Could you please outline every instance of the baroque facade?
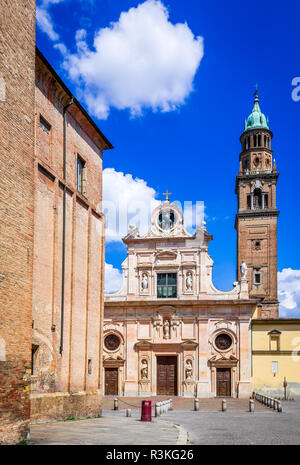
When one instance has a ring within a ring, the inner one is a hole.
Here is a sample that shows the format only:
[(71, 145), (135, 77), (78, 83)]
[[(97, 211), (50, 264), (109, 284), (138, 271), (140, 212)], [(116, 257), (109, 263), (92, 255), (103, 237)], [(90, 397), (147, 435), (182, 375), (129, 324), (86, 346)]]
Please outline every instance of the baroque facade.
[(152, 212), (151, 226), (147, 234), (141, 237), (137, 228), (131, 227), (123, 241), (127, 246), (127, 257), (123, 265), (123, 287), (116, 293), (105, 297), (103, 376), (105, 380), (105, 394), (130, 396), (145, 395), (170, 395), (208, 397), (219, 396), (248, 397), (252, 389), (251, 350), (251, 322), (254, 317), (267, 318), (277, 316), (278, 310), (277, 289), (277, 233), (276, 184), (278, 176), (271, 146), (272, 134), (267, 120), (261, 111), (256, 93), (253, 109), (245, 124), (245, 129), (241, 137), (240, 171), (237, 177), (236, 190), (238, 197), (238, 211), (236, 220), (237, 238), (237, 279), (232, 290), (228, 292), (218, 291), (212, 281), (213, 261), (208, 252), (208, 246), (213, 237), (207, 232), (204, 222), (192, 236), (184, 228), (182, 212), (167, 199)]
[(251, 390), (251, 375), (250, 368), (251, 350), (249, 326), (258, 301), (249, 298), (245, 268), (241, 281), (234, 284), (234, 289), (229, 292), (223, 292), (216, 289), (212, 281), (213, 262), (208, 252), (208, 243), (213, 239), (203, 224), (193, 236), (184, 229), (182, 212), (167, 200), (153, 211), (150, 230), (144, 237), (140, 237), (137, 229), (131, 229), (124, 240), (128, 248), (128, 255), (123, 265), (124, 281), (121, 291), (105, 297), (104, 342), (104, 365), (105, 393), (129, 396), (144, 395), (171, 395), (207, 397), (218, 395), (248, 396)]

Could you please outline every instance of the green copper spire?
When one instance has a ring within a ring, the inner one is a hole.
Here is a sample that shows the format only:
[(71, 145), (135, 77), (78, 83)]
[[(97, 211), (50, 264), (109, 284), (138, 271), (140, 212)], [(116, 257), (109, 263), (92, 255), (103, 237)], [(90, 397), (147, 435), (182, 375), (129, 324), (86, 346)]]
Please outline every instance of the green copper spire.
[(269, 129), (269, 122), (265, 115), (262, 113), (259, 104), (258, 91), (256, 86), (254, 105), (253, 109), (247, 120), (245, 122), (245, 131), (252, 130), (250, 129), (264, 128)]

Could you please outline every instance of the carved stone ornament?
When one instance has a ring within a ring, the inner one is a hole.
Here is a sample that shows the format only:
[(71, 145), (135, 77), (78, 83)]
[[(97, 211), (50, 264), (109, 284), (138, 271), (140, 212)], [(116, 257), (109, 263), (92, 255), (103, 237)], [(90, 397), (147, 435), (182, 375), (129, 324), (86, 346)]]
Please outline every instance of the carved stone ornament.
[(148, 364), (147, 360), (143, 359), (141, 365), (141, 379), (143, 380), (147, 380), (148, 378)]
[(165, 339), (169, 339), (170, 337), (170, 324), (168, 319), (167, 318), (164, 322), (163, 328), (164, 338)]
[(186, 278), (186, 290), (188, 291), (192, 291), (193, 287), (193, 282), (192, 273), (190, 272), (188, 272)]
[(246, 281), (247, 280), (247, 276), (248, 270), (246, 263), (243, 260), (240, 266), (241, 278), (242, 281)]
[(185, 372), (187, 381), (188, 380), (193, 378), (193, 369), (191, 360), (187, 360), (186, 363)]
[(143, 291), (148, 290), (149, 283), (149, 279), (147, 273), (143, 273), (142, 278), (141, 287)]

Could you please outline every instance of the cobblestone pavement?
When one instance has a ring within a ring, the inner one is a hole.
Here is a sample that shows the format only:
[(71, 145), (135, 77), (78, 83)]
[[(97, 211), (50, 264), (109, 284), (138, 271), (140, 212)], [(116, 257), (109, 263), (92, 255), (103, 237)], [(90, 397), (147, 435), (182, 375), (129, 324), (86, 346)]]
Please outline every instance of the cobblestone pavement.
[(31, 426), (31, 434), (30, 443), (38, 445), (165, 445), (186, 444), (187, 434), (180, 428), (171, 422), (153, 419), (153, 422), (140, 422), (140, 415), (136, 414), (130, 418), (126, 418), (124, 412), (108, 412), (104, 412), (102, 418), (91, 419), (39, 424)]
[(279, 413), (270, 409), (264, 411), (256, 409), (254, 413), (233, 411), (221, 412), (190, 412), (174, 411), (164, 414), (163, 418), (180, 425), (189, 432), (189, 436), (190, 444), (195, 445), (289, 445), (300, 445), (300, 400), (299, 398), (294, 401), (282, 401), (283, 408), (283, 412)]
[[(282, 402), (284, 412), (280, 413), (255, 402), (255, 413), (248, 413), (248, 399), (227, 399), (228, 408), (226, 412), (221, 412), (221, 399), (200, 399), (200, 412), (193, 412), (193, 399), (179, 398), (173, 398), (174, 410), (164, 414), (158, 419), (154, 418), (152, 423), (140, 422), (140, 414), (141, 398), (119, 398), (119, 411), (113, 411), (113, 398), (104, 398), (103, 418), (32, 425), (31, 430), (31, 443), (42, 445), (62, 444), (129, 445), (165, 445), (186, 444), (188, 438), (191, 445), (231, 445), (235, 444), (260, 445), (300, 444), (300, 397), (294, 401)], [(132, 417), (126, 418), (125, 413), (126, 409), (131, 409)], [(155, 401), (162, 400), (167, 398), (150, 398), (154, 406)]]

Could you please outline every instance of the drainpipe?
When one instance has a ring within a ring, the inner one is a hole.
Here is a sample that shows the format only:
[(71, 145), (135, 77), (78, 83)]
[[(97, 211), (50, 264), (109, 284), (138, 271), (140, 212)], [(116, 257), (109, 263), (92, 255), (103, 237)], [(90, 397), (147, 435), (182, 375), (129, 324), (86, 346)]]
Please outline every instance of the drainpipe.
[(70, 102), (63, 108), (63, 178), (64, 182), (63, 191), (63, 214), (62, 237), (62, 276), (61, 299), (61, 326), (60, 349), (60, 355), (63, 351), (63, 342), (64, 320), (64, 309), (65, 287), (65, 246), (66, 224), (66, 115), (68, 108), (74, 103), (74, 99), (72, 95)]

